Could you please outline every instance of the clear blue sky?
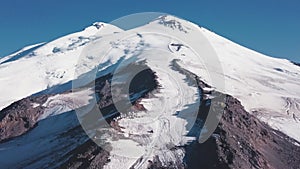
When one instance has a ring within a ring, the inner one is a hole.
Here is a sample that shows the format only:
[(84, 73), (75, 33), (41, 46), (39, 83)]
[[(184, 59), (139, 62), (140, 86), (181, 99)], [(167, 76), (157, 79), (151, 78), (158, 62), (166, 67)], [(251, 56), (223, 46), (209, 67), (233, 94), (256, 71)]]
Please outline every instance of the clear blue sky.
[(51, 0), (1, 0), (0, 7), (0, 58), (27, 45), (45, 41), (49, 41), (66, 34), (80, 30), (96, 21), (100, 21), (109, 22), (122, 16), (139, 12), (162, 12), (172, 14), (196, 23), (232, 40), (238, 43), (260, 52), (276, 57), (287, 58), (291, 60), (300, 62), (300, 0), (253, 0), (249, 1), (235, 0), (210, 0), (206, 1), (196, 0), (113, 0)]

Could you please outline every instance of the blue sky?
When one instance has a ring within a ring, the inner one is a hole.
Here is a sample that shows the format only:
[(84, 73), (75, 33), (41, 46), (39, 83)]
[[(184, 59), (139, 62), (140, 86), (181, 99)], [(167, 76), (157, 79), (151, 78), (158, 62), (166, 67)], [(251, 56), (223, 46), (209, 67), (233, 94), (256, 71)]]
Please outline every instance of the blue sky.
[(27, 45), (45, 41), (49, 41), (61, 36), (78, 31), (96, 21), (100, 21), (109, 22), (125, 15), (140, 12), (160, 12), (172, 14), (196, 23), (251, 49), (276, 57), (286, 58), (295, 61), (300, 62), (300, 2), (296, 0), (254, 0), (250, 1), (232, 0), (223, 1), (219, 0), (211, 0), (207, 1), (195, 0), (108, 0), (79, 0), (66, 1), (60, 0), (2, 0), (0, 6), (0, 58)]

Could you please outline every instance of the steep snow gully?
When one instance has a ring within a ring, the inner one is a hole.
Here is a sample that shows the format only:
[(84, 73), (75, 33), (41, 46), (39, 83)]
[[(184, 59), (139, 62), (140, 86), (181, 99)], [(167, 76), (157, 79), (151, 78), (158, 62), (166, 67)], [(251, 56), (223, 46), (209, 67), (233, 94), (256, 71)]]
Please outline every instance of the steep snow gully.
[(166, 14), (145, 25), (126, 31), (109, 24), (97, 22), (82, 31), (65, 36), (51, 42), (29, 46), (0, 60), (0, 163), (3, 168), (105, 168), (109, 169), (124, 168), (276, 168), (296, 168), (300, 166), (300, 89), (300, 67), (287, 60), (272, 58), (248, 49), (219, 36), (208, 30), (192, 23)]

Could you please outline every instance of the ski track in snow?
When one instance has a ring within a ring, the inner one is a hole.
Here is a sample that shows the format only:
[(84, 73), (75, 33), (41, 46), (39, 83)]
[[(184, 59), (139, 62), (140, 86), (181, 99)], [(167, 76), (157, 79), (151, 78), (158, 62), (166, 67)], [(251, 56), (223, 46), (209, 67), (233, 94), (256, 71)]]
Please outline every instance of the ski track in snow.
[[(153, 53), (153, 50), (149, 57), (143, 57), (147, 60), (147, 64), (158, 76), (158, 82), (162, 85), (158, 93), (155, 98), (147, 99), (143, 99), (141, 102), (147, 110), (140, 118), (123, 118), (119, 120), (119, 125), (125, 128), (125, 135), (133, 131), (135, 135), (139, 135), (141, 136), (151, 130), (153, 131), (153, 136), (151, 136), (151, 142), (143, 148), (145, 150), (141, 154), (131, 161), (133, 162), (123, 168), (128, 168), (133, 165), (134, 162), (139, 161), (133, 166), (136, 168), (146, 168), (147, 161), (153, 159), (154, 155), (158, 155), (160, 157), (166, 157), (170, 147), (167, 146), (170, 144), (175, 144), (172, 146), (181, 146), (186, 144), (189, 139), (184, 136), (187, 134), (186, 125), (187, 123), (185, 119), (181, 119), (175, 116), (175, 113), (185, 109), (187, 105), (192, 104), (198, 101), (197, 95), (198, 93), (197, 88), (188, 86), (185, 80), (185, 76), (171, 69), (170, 64), (174, 56), (172, 55), (160, 55), (164, 53)], [(114, 142), (113, 145), (118, 144), (118, 149), (114, 152), (114, 145), (111, 153), (119, 155), (120, 150), (125, 157), (130, 157), (131, 157), (131, 151), (126, 151), (128, 145), (130, 147), (135, 145), (136, 149), (142, 149), (137, 142), (129, 142), (126, 144), (122, 144), (123, 140), (121, 139)], [(117, 158), (112, 158), (110, 162), (104, 168), (114, 168), (116, 164), (124, 157)], [(169, 162), (179, 160), (171, 156), (165, 161), (163, 161), (165, 165)], [(196, 111), (194, 112), (183, 112), (188, 116), (192, 116), (196, 117)], [(154, 57), (164, 57), (163, 61), (160, 59)], [(124, 152), (128, 152), (130, 154), (124, 154)], [(134, 129), (139, 126), (138, 130)]]

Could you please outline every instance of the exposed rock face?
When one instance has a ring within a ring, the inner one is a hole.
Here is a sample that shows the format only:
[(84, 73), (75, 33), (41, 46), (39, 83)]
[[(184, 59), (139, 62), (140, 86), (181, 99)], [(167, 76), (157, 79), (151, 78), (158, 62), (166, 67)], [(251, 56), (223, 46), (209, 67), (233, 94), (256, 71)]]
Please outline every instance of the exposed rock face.
[[(258, 120), (255, 116), (248, 113), (241, 104), (241, 102), (232, 96), (223, 94), (215, 91), (208, 92), (202, 89), (211, 87), (202, 81), (196, 75), (182, 68), (174, 60), (173, 66), (183, 74), (185, 74), (190, 81), (191, 82), (197, 83), (201, 97), (201, 104), (199, 108), (198, 117), (194, 126), (190, 132), (195, 136), (199, 136), (203, 127), (203, 123), (207, 118), (209, 110), (216, 111), (224, 109), (222, 117), (213, 135), (205, 142), (201, 144), (195, 141), (191, 144), (186, 146), (186, 154), (185, 158), (186, 168), (198, 169), (201, 168), (225, 168), (278, 168), (299, 168), (300, 164), (300, 147), (295, 145), (297, 141), (278, 131), (276, 131), (264, 123)], [(212, 99), (206, 98), (205, 95), (211, 95), (215, 97), (216, 104), (211, 105)], [(221, 107), (223, 103), (225, 103), (225, 107)], [(219, 105), (217, 102), (221, 101)]]
[[(300, 147), (295, 145), (296, 141), (292, 139), (280, 132), (274, 130), (260, 121), (254, 116), (245, 111), (243, 107), (239, 101), (231, 96), (226, 95), (226, 106), (221, 120), (217, 128), (212, 136), (205, 143), (201, 144), (195, 142), (186, 147), (186, 158), (187, 168), (243, 168), (281, 168), (279, 169), (287, 168), (291, 168), (295, 169), (299, 167), (300, 163)], [(208, 112), (205, 106), (199, 109), (199, 114)], [(210, 100), (203, 100), (201, 105), (205, 105)]]
[[(206, 120), (209, 110), (214, 109), (213, 105), (210, 105), (211, 100), (203, 95), (216, 95), (214, 96), (225, 98), (225, 106), (223, 115), (219, 124), (213, 135), (205, 142), (201, 144), (196, 141), (184, 147), (174, 147), (179, 149), (185, 149), (185, 153), (184, 164), (175, 161), (164, 167), (158, 157), (148, 161), (148, 169), (155, 169), (180, 168), (198, 169), (203, 168), (208, 169), (213, 168), (217, 169), (222, 168), (243, 168), (247, 169), (258, 168), (277, 168), (281, 169), (290, 168), (295, 169), (300, 167), (300, 147), (295, 145), (296, 141), (292, 139), (280, 132), (272, 129), (267, 125), (261, 122), (254, 116), (245, 111), (243, 107), (239, 101), (231, 96), (216, 92), (208, 92), (203, 90), (204, 87), (210, 87), (199, 79), (198, 77), (182, 69), (177, 70), (186, 75), (190, 83), (196, 83), (199, 87), (201, 98), (201, 104), (199, 108), (198, 118), (194, 127), (190, 133), (198, 136), (203, 126), (203, 121)], [(17, 136), (24, 135), (38, 124), (37, 120), (44, 111), (43, 103), (45, 103), (49, 95), (42, 95), (26, 98), (14, 103), (0, 112), (0, 140), (4, 142)], [(57, 159), (62, 164), (57, 165), (54, 160), (51, 162), (57, 166), (49, 166), (51, 168), (66, 168), (70, 169), (83, 168), (102, 168), (109, 160), (110, 156), (109, 152), (96, 145), (92, 140), (89, 139)], [(113, 119), (119, 115), (112, 102), (110, 80), (112, 76), (109, 74), (96, 80), (95, 92), (99, 96), (98, 105), (102, 112), (106, 114), (117, 113), (106, 120), (116, 131), (120, 127)], [(159, 86), (155, 80), (156, 76), (150, 69), (147, 69), (134, 79), (130, 89), (132, 93), (139, 93), (143, 91), (140, 96), (132, 100), (133, 107), (129, 107), (136, 111), (143, 110), (143, 106), (137, 101), (143, 97), (148, 97), (149, 92), (155, 89)], [(77, 127), (69, 131), (62, 131), (63, 135), (67, 135), (71, 138), (75, 135), (85, 134), (79, 123)]]
[(58, 168), (65, 169), (83, 168), (96, 169), (103, 168), (104, 164), (110, 160), (108, 158), (110, 153), (104, 150), (93, 142), (92, 140), (88, 140), (88, 141), (76, 148), (72, 151), (68, 153), (69, 159), (63, 164)]
[[(81, 140), (88, 139), (83, 144), (79, 143), (74, 148), (66, 147), (64, 152), (50, 152), (48, 153), (60, 154), (54, 159), (47, 158), (47, 156), (42, 156), (42, 161), (50, 161), (46, 168), (102, 168), (109, 160), (109, 152), (104, 150), (88, 138), (78, 122), (78, 125), (67, 131), (60, 131), (59, 135), (55, 136), (58, 142), (66, 137), (72, 139), (77, 140), (77, 137), (82, 137)], [(8, 142), (18, 136), (25, 135), (39, 125), (39, 118), (47, 108), (42, 105), (47, 102), (48, 98), (54, 95), (46, 94), (38, 94), (40, 95), (31, 96), (16, 102), (4, 109), (0, 111), (0, 138), (3, 143)], [(114, 107), (111, 95), (111, 81), (112, 75), (108, 74), (95, 80), (94, 84), (89, 84), (84, 87), (94, 86), (95, 92), (98, 97), (97, 105), (103, 114), (116, 114), (115, 116), (111, 116), (105, 120), (116, 129), (119, 125), (114, 122), (113, 118), (118, 116), (119, 114)], [(136, 111), (143, 109), (143, 106), (138, 102), (141, 97), (147, 97), (148, 93), (157, 87), (156, 76), (150, 69), (146, 69), (138, 74), (134, 79), (130, 85), (130, 92), (135, 93), (141, 94), (131, 100), (133, 105), (130, 108)], [(39, 156), (35, 157), (32, 157), (30, 164), (37, 163), (40, 161)], [(65, 94), (71, 92), (68, 90), (59, 94)], [(14, 168), (18, 168), (21, 166), (17, 164)], [(66, 113), (75, 113), (74, 111)], [(18, 146), (22, 146), (22, 144), (18, 144)], [(92, 111), (91, 114), (95, 114)]]
[(25, 133), (29, 130), (33, 128), (36, 124), (39, 117), (44, 111), (44, 107), (40, 106), (47, 100), (48, 96), (43, 95), (45, 96), (35, 97), (31, 97), (23, 99), (12, 104), (6, 108), (1, 111), (0, 112), (0, 142), (2, 142), (8, 139), (21, 135)]
[(185, 168), (184, 164), (176, 162), (176, 161), (169, 163), (168, 166), (163, 166), (162, 162), (160, 161), (159, 157), (156, 156), (152, 159), (154, 160), (148, 161), (149, 165), (148, 164), (148, 169), (176, 169), (174, 168), (179, 169), (183, 169)]
[(292, 143), (296, 141), (288, 137), (282, 133), (274, 130), (265, 124), (261, 122), (255, 117), (245, 111), (238, 100), (230, 96), (227, 96), (226, 106), (222, 120), (215, 133), (220, 135), (216, 140), (220, 157), (229, 164), (230, 168), (294, 168), (298, 168), (300, 164), (300, 148)]

